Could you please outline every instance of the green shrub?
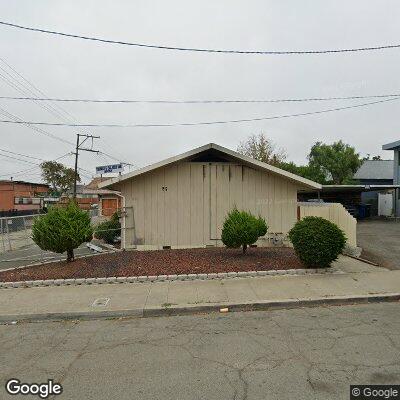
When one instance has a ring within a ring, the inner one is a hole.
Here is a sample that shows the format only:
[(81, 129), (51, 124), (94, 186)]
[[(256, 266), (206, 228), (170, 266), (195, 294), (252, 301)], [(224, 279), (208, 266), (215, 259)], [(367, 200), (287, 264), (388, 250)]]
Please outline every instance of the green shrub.
[(262, 217), (256, 217), (250, 213), (245, 211), (238, 211), (235, 207), (228, 215), (224, 223), (221, 237), (224, 244), (230, 248), (238, 248), (242, 246), (243, 250), (243, 253), (245, 253), (248, 245), (254, 244), (260, 236), (264, 236), (268, 229), (266, 222)]
[(35, 219), (32, 229), (32, 240), (43, 250), (49, 250), (58, 253), (67, 252), (67, 261), (72, 261), (74, 258), (74, 249), (78, 247), (83, 243), (91, 240), (93, 232), (91, 225), (89, 213), (79, 209), (75, 202), (71, 202), (65, 207), (50, 207), (48, 213)]
[(306, 267), (315, 268), (320, 268), (329, 267), (333, 261), (337, 259), (338, 255), (343, 251), (346, 241), (346, 237), (343, 231), (335, 224), (321, 217), (307, 217), (297, 222), (293, 228), (289, 231), (289, 237), (299, 258)]
[(112, 244), (116, 241), (114, 240), (121, 235), (121, 225), (119, 219), (120, 216), (118, 212), (115, 212), (112, 216), (110, 220), (101, 223), (96, 227), (95, 232), (95, 237), (104, 240), (107, 244)]

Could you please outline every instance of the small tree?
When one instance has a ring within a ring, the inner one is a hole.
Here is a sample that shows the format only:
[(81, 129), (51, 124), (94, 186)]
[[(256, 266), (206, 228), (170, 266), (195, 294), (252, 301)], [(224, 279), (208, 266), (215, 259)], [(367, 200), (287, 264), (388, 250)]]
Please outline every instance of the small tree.
[(83, 243), (91, 240), (93, 232), (91, 225), (89, 213), (79, 209), (75, 202), (71, 202), (65, 207), (50, 207), (48, 213), (36, 219), (34, 222), (32, 230), (32, 238), (37, 245), (43, 250), (49, 250), (58, 253), (67, 252), (67, 262), (74, 260), (74, 249), (78, 247)]
[(239, 144), (237, 151), (242, 154), (262, 162), (277, 166), (281, 163), (284, 162), (287, 156), (285, 150), (281, 149), (277, 149), (275, 143), (269, 139), (262, 133), (258, 135), (251, 135), (244, 141)]
[(356, 153), (355, 149), (349, 145), (344, 143), (341, 140), (330, 145), (320, 142), (316, 142), (312, 147), (308, 156), (309, 162), (309, 166), (323, 172), (328, 179), (332, 179), (333, 184), (344, 184), (350, 182), (354, 174), (358, 169), (362, 162), (358, 153)]
[(248, 246), (255, 243), (260, 236), (264, 236), (267, 232), (268, 228), (265, 220), (261, 217), (256, 217), (250, 213), (245, 211), (238, 211), (235, 207), (228, 215), (224, 223), (221, 237), (224, 244), (229, 248), (238, 248), (242, 246), (243, 254), (246, 252)]
[[(75, 173), (74, 169), (68, 167), (60, 163), (53, 161), (46, 161), (40, 164), (42, 171), (42, 177), (46, 183), (50, 185), (53, 194), (60, 195), (64, 193), (73, 187), (75, 179)], [(79, 175), (77, 175), (77, 182), (81, 182)]]

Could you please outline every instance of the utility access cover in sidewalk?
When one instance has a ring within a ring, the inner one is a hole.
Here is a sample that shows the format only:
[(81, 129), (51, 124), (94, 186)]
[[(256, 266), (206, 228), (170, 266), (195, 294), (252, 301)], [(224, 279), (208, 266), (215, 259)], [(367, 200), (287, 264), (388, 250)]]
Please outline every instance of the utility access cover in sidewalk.
[(110, 298), (96, 298), (92, 304), (92, 307), (103, 307), (107, 306), (107, 305), (110, 300)]

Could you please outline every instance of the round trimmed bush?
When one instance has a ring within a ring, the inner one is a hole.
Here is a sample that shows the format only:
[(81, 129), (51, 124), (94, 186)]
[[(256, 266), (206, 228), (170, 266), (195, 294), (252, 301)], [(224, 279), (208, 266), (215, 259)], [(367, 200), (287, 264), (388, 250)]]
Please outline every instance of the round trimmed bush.
[(250, 213), (245, 211), (238, 211), (235, 207), (228, 215), (223, 226), (221, 238), (223, 243), (229, 248), (238, 248), (242, 246), (244, 254), (248, 246), (255, 243), (260, 236), (264, 236), (267, 232), (268, 228), (265, 220), (261, 217), (256, 217)]
[(67, 252), (67, 261), (72, 261), (74, 258), (74, 249), (80, 246), (82, 243), (91, 241), (93, 232), (90, 219), (89, 213), (80, 209), (72, 200), (66, 207), (51, 207), (47, 213), (35, 219), (32, 229), (32, 240), (43, 250), (49, 250), (58, 253)]
[(336, 260), (339, 255), (344, 249), (346, 241), (346, 237), (343, 231), (335, 224), (323, 218), (310, 216), (304, 218), (296, 223), (289, 233), (289, 237), (294, 247), (295, 252), (306, 267), (313, 268), (322, 268), (329, 267), (334, 260)]

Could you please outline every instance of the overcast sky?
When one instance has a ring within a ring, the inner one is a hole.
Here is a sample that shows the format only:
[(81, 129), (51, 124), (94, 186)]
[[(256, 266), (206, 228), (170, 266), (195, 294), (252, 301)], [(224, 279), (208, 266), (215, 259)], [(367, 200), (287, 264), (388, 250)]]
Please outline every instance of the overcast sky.
[[(49, 97), (76, 98), (174, 100), (209, 99), (263, 99), (368, 95), (400, 93), (400, 49), (347, 54), (270, 56), (179, 52), (103, 44), (24, 31), (0, 26), (0, 95), (11, 96), (22, 95), (15, 89), (16, 80), (28, 85), (5, 65), (4, 61)], [(190, 47), (255, 50), (298, 50), (348, 48), (400, 43), (400, 1), (283, 0), (279, 1), (253, 0), (249, 1), (221, 0), (187, 1), (59, 0), (0, 0), (0, 19), (8, 22), (77, 34), (127, 41)], [(250, 134), (264, 133), (287, 152), (289, 160), (304, 164), (309, 149), (316, 140), (330, 143), (340, 139), (354, 146), (363, 155), (370, 153), (392, 159), (392, 153), (380, 151), (382, 144), (400, 139), (400, 100), (361, 108), (298, 118), (209, 126), (125, 129), (93, 128), (90, 133), (101, 136), (94, 146), (120, 159), (142, 166), (210, 142), (214, 142), (233, 149)], [(365, 99), (327, 102), (263, 104), (204, 104), (200, 105), (102, 104), (58, 103), (80, 123), (166, 123), (240, 119), (312, 111), (363, 103)], [(58, 157), (73, 150), (71, 146), (48, 137), (25, 126), (0, 124), (0, 148), (45, 159)], [(0, 108), (26, 120), (62, 122), (59, 118), (33, 102), (0, 100)], [(39, 169), (24, 175), (15, 173), (35, 166), (0, 156), (1, 179), (10, 178), (40, 181)], [(94, 173), (95, 166), (115, 162), (110, 159), (90, 153), (81, 153), (80, 166)], [(75, 143), (77, 129), (65, 127), (42, 127), (45, 131)], [(73, 156), (62, 159), (69, 165), (73, 166)]]

